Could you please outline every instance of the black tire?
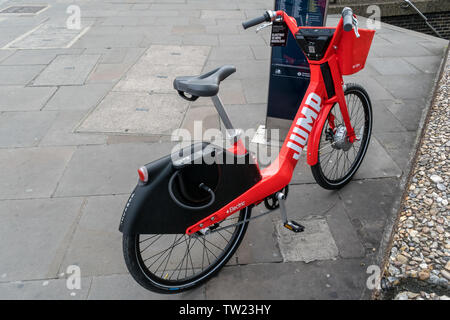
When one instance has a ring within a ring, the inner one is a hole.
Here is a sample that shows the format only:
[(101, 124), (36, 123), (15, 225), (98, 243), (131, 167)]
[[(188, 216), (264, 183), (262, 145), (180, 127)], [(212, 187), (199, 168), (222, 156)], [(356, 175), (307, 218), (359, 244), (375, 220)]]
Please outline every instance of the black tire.
[[(329, 190), (339, 189), (346, 185), (352, 178), (357, 171), (361, 164), (367, 151), (371, 135), (373, 118), (371, 102), (369, 97), (364, 88), (356, 84), (351, 83), (346, 85), (344, 92), (348, 107), (351, 122), (356, 134), (359, 138), (356, 142), (352, 143), (348, 142), (344, 143), (342, 148), (340, 148), (341, 139), (336, 140), (336, 132), (330, 128), (329, 122), (331, 113), (337, 119), (340, 114), (339, 106), (337, 103), (332, 107), (323, 127), (319, 144), (318, 159), (317, 163), (311, 167), (312, 173), (317, 183), (322, 187)], [(343, 169), (339, 172), (339, 164), (344, 155)], [(359, 102), (359, 107), (354, 106)], [(359, 127), (361, 121), (363, 126)], [(354, 159), (350, 161), (349, 156)], [(329, 168), (331, 162), (333, 167)], [(343, 126), (343, 122), (338, 125)], [(331, 159), (335, 159), (334, 164)], [(320, 153), (325, 150), (327, 152)], [(363, 114), (360, 113), (363, 109)], [(348, 163), (348, 168), (345, 164)]]
[[(158, 276), (158, 270), (154, 274), (145, 263), (140, 248), (140, 237), (141, 235), (123, 235), (123, 252), (126, 265), (130, 273), (137, 282), (145, 288), (151, 291), (164, 294), (173, 294), (194, 288), (207, 281), (219, 271), (225, 265), (235, 252), (244, 237), (249, 221), (219, 232), (224, 232), (228, 230), (232, 230), (234, 232), (228, 231), (231, 235), (230, 239), (220, 256), (212, 263), (203, 268), (203, 260), (201, 269), (199, 273), (185, 278), (172, 280), (171, 278), (176, 271), (170, 270), (166, 273), (173, 272), (170, 278)], [(190, 248), (190, 242), (196, 239), (202, 239), (205, 246), (207, 242), (206, 237), (219, 234), (218, 232), (203, 235), (198, 232), (192, 236), (180, 235), (190, 239), (186, 246), (186, 255), (189, 253), (186, 264), (186, 275), (189, 262), (190, 251), (194, 248), (195, 242)], [(236, 214), (229, 217), (222, 222), (228, 221), (232, 224), (251, 218), (251, 208), (247, 208), (241, 210), (237, 217)], [(169, 261), (173, 248), (181, 244), (176, 240), (178, 235), (153, 235), (156, 236), (175, 236), (173, 246), (168, 255), (167, 261)], [(201, 268), (194, 268), (191, 256), (190, 262), (192, 265), (192, 272), (196, 269)], [(208, 250), (207, 248), (206, 253), (209, 263)], [(180, 266), (182, 268), (185, 264), (183, 261)], [(159, 259), (167, 253), (163, 253), (158, 259)], [(163, 275), (166, 270), (164, 270), (160, 273)], [(202, 250), (204, 255), (205, 249)]]

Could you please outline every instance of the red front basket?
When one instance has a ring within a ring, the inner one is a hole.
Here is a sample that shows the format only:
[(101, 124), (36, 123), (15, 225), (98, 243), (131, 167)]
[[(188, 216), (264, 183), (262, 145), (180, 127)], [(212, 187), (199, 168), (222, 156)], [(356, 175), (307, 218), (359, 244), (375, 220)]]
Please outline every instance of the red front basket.
[(340, 41), (337, 52), (338, 64), (342, 75), (350, 75), (360, 71), (364, 68), (365, 64), (371, 45), (375, 32), (374, 30), (364, 29), (359, 29), (360, 38), (356, 38), (354, 31), (348, 32), (344, 32)]

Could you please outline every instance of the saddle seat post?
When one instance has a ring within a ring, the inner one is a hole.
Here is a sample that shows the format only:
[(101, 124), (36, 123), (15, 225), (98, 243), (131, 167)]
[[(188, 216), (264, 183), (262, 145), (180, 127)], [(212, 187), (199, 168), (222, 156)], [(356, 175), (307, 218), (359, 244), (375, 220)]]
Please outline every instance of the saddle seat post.
[(239, 139), (240, 134), (240, 130), (235, 129), (232, 124), (230, 120), (222, 102), (218, 94), (211, 97), (211, 98), (216, 109), (226, 129), (226, 132), (227, 138), (235, 142)]

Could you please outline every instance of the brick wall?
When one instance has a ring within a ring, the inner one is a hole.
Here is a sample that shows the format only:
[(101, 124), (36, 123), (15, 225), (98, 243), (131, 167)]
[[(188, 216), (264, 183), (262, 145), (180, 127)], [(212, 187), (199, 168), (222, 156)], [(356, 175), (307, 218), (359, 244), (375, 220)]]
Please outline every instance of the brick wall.
[[(422, 18), (419, 15), (415, 14), (413, 15), (394, 16), (388, 17), (382, 17), (382, 21), (390, 24), (420, 32), (428, 34), (435, 35), (432, 30), (428, 27)], [(433, 13), (427, 13), (426, 15), (430, 24), (445, 38), (450, 40), (450, 10), (445, 12)]]

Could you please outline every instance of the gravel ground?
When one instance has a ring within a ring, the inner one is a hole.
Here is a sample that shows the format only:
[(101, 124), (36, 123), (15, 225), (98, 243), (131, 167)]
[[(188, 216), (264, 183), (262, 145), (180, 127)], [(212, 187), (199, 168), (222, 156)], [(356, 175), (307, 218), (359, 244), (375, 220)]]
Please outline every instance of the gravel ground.
[(449, 96), (450, 74), (450, 60), (448, 57), (443, 75), (438, 85), (438, 90), (428, 117), (424, 135), (420, 143), (420, 148), (407, 185), (407, 194), (402, 202), (399, 220), (393, 236), (393, 242), (388, 262), (384, 271), (384, 279), (387, 285), (394, 293), (391, 298), (403, 300), (429, 300), (447, 299), (450, 294), (450, 219), (449, 211), (450, 181), (450, 117)]

